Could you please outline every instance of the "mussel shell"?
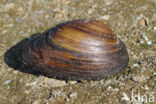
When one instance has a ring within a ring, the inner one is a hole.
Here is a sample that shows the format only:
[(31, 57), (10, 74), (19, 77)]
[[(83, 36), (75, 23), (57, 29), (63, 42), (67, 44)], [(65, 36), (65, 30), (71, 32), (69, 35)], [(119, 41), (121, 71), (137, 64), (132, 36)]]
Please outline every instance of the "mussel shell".
[(31, 67), (32, 69), (40, 72), (44, 74), (45, 75), (60, 79), (64, 79), (77, 80), (81, 79), (92, 80), (96, 80), (113, 74), (118, 72), (126, 67), (128, 63), (129, 59), (127, 51), (125, 46), (123, 42), (112, 33), (112, 32), (103, 22), (95, 20), (75, 20), (68, 22), (62, 23), (58, 25), (31, 39), (28, 43), (23, 49), (22, 58), (24, 64)]

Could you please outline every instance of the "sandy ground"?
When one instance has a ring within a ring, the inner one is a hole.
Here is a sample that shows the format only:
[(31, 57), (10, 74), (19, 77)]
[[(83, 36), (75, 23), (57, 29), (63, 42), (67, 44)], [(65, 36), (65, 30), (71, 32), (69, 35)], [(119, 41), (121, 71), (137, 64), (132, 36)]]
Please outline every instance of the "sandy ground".
[[(156, 28), (156, 0), (0, 0), (0, 104), (155, 104), (156, 100)], [(75, 19), (92, 19), (103, 20), (114, 32), (117, 36), (123, 40), (127, 47), (130, 59), (129, 64), (126, 69), (122, 72), (113, 76), (97, 81), (67, 81), (50, 78), (41, 75), (37, 76), (30, 72), (24, 71), (19, 70), (18, 65), (19, 67), (18, 61), (16, 62), (18, 55), (15, 51), (22, 52), (15, 46), (20, 42), (34, 34), (43, 32), (49, 28), (54, 27), (56, 24)]]

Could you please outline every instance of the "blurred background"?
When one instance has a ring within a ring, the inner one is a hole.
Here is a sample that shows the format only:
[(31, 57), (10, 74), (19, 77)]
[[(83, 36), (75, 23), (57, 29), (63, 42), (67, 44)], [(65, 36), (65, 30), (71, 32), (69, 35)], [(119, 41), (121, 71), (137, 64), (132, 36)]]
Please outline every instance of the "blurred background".
[[(132, 104), (130, 103), (139, 104), (155, 104), (154, 101), (156, 101), (156, 87), (155, 89), (156, 81), (156, 0), (0, 0), (0, 104)], [(129, 53), (130, 60), (129, 64), (126, 69), (122, 72), (113, 76), (97, 81), (69, 81), (59, 80), (42, 76), (36, 76), (32, 74), (26, 73), (20, 71), (15, 68), (18, 63), (15, 64), (14, 67), (7, 63), (9, 60), (18, 58), (11, 53), (6, 56), (6, 52), (12, 47), (16, 45), (23, 40), (37, 33), (41, 33), (50, 28), (60, 23), (71, 20), (77, 19), (92, 19), (101, 20), (105, 22), (114, 32), (126, 45)]]

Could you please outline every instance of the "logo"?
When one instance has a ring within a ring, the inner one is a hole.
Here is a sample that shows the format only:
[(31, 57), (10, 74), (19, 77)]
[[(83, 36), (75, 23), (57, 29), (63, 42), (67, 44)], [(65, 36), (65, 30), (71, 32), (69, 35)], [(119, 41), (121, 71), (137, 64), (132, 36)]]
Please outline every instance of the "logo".
[(125, 93), (123, 93), (123, 97), (122, 100), (126, 100), (126, 101), (134, 103), (132, 104), (137, 104), (137, 103), (141, 104), (145, 104), (148, 103), (146, 104), (152, 103), (156, 102), (155, 101), (154, 93), (150, 93), (146, 94), (134, 93), (132, 90), (131, 95), (132, 96), (129, 96)]

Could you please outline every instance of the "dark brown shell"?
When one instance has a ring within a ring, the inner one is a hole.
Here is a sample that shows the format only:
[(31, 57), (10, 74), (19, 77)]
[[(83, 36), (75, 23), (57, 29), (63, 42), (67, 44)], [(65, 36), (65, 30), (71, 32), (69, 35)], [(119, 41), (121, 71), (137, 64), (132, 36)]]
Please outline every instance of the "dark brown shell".
[(67, 22), (60, 24), (53, 28), (48, 30), (42, 34), (35, 37), (31, 39), (29, 43), (24, 47), (22, 57), (24, 64), (25, 64), (32, 67), (32, 69), (36, 70), (48, 76), (51, 76), (55, 78), (64, 79), (70, 79), (75, 80), (84, 79), (89, 80), (94, 79), (100, 79), (106, 76), (111, 75), (117, 72), (118, 72), (127, 66), (129, 59), (127, 51), (125, 46), (123, 42), (112, 33), (112, 32), (103, 22), (95, 20), (75, 20), (73, 21)]

